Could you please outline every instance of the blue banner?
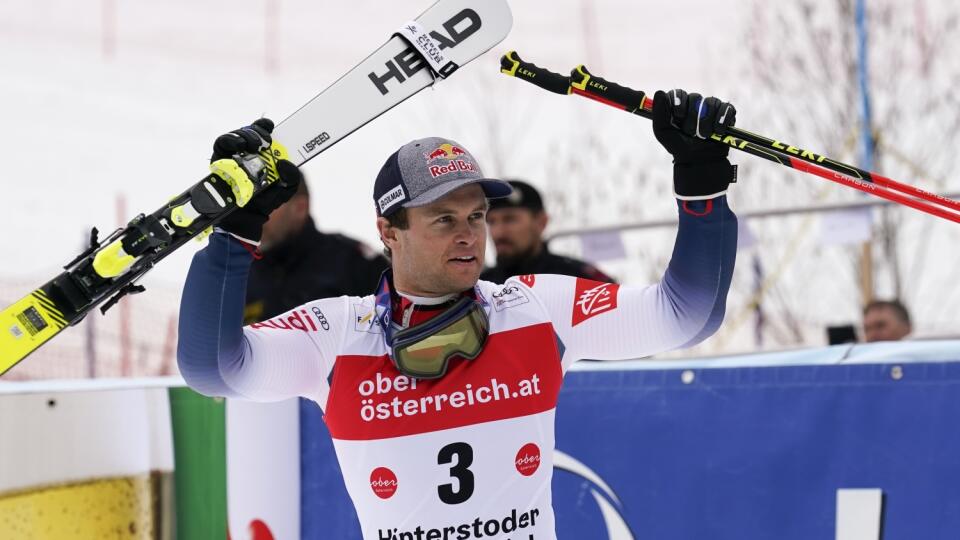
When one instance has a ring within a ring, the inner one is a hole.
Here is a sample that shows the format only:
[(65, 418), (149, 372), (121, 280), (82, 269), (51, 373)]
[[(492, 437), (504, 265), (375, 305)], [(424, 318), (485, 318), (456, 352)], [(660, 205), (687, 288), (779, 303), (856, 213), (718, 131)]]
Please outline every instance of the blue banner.
[[(838, 491), (871, 488), (883, 495), (874, 520), (880, 523), (883, 539), (955, 540), (960, 534), (960, 362), (636, 370), (573, 371), (567, 375), (557, 413), (557, 454), (553, 490), (559, 540), (705, 539), (716, 540), (803, 540), (836, 538)], [(356, 515), (346, 494), (329, 438), (315, 404), (304, 401), (301, 410), (303, 539), (360, 539)]]
[[(620, 539), (802, 540), (835, 538), (837, 492), (842, 489), (877, 488), (883, 492), (882, 523), (883, 539), (955, 539), (960, 537), (960, 369), (958, 363), (894, 364), (571, 373), (566, 380), (557, 415), (557, 449), (584, 464), (609, 486), (609, 492), (576, 474), (556, 470), (553, 493), (560, 540), (616, 538)], [(602, 507), (594, 493), (599, 493), (628, 525), (633, 534), (607, 536)]]
[(359, 521), (346, 489), (329, 433), (323, 421), (322, 411), (315, 402), (300, 398), (301, 489), (301, 540), (361, 540)]

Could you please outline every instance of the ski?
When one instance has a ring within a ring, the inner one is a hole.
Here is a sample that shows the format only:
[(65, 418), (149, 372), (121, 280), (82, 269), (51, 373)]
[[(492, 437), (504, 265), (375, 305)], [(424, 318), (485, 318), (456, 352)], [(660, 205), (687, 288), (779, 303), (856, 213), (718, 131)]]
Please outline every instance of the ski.
[(236, 155), (233, 160), (220, 160), (211, 164), (211, 173), (153, 213), (139, 215), (101, 241), (93, 229), (89, 247), (65, 266), (63, 272), (0, 312), (0, 376), (65, 329), (80, 322), (89, 311), (102, 304), (103, 313), (124, 296), (145, 290), (137, 281), (157, 263), (191, 239), (204, 237), (219, 221), (279, 178), (274, 163), (279, 159), (288, 159), (300, 167), (356, 130), (423, 89), (450, 75), (503, 40), (512, 26), (512, 15), (506, 0), (439, 0), (414, 20), (406, 23), (381, 47), (274, 127), (273, 144), (254, 155)]

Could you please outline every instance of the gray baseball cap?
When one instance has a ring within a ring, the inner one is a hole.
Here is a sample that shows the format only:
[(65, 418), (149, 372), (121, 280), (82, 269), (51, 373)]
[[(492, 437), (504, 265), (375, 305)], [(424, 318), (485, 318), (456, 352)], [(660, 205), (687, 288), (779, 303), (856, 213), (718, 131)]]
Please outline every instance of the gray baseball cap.
[(386, 217), (405, 207), (415, 207), (427, 205), (438, 200), (456, 189), (471, 184), (479, 184), (488, 198), (507, 197), (513, 188), (505, 181), (484, 177), (478, 163), (465, 148), (452, 140), (438, 137), (429, 137), (407, 143), (389, 157), (379, 172), (375, 183), (373, 196), (378, 215)]

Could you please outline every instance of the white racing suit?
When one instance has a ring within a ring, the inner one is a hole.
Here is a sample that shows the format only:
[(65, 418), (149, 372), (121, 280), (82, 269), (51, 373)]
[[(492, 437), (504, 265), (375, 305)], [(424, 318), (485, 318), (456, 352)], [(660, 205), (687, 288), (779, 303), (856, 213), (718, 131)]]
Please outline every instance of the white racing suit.
[(389, 359), (380, 327), (375, 323), (374, 296), (318, 299), (263, 323), (242, 327), (245, 281), (252, 256), (239, 242), (223, 233), (212, 234), (209, 245), (195, 256), (185, 286), (180, 319), (179, 367), (190, 386), (205, 394), (269, 402), (303, 395), (323, 408), (348, 491), (356, 507), (365, 540), (555, 540), (551, 487), (555, 408), (565, 371), (577, 359), (613, 360), (635, 358), (696, 344), (712, 334), (721, 322), (735, 260), (737, 223), (723, 196), (709, 201), (680, 203), (678, 234), (671, 262), (660, 282), (644, 287), (624, 286), (556, 275), (517, 276), (502, 284), (480, 281), (477, 291), (489, 305), (490, 336), (482, 353), (474, 360), (453, 359), (446, 375), (437, 381), (415, 380), (399, 374)]

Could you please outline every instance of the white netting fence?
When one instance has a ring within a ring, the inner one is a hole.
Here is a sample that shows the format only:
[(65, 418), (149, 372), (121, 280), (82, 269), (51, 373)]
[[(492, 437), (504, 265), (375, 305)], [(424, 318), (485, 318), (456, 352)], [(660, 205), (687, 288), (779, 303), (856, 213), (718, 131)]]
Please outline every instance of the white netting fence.
[[(96, 309), (75, 327), (69, 327), (3, 376), (5, 381), (18, 380), (106, 377), (135, 377), (169, 375), (176, 373), (177, 311), (180, 297), (179, 290), (172, 286), (148, 285), (146, 293), (127, 297), (103, 315)], [(0, 278), (0, 305), (11, 304), (41, 284), (27, 279)]]

